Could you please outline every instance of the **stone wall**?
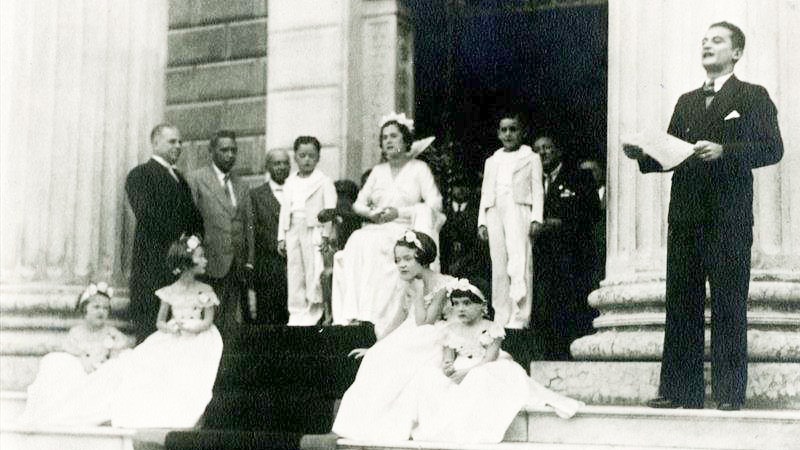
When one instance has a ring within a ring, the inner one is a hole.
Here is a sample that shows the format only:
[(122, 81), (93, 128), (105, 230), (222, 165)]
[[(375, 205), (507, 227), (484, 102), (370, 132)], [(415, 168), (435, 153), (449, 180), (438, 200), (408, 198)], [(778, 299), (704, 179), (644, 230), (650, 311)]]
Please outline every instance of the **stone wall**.
[(185, 170), (190, 170), (208, 162), (207, 144), (210, 134), (219, 129), (231, 129), (238, 135), (239, 156), (235, 170), (244, 175), (263, 172), (266, 128), (267, 34), (267, 0), (169, 0), (168, 62), (166, 77), (166, 120), (181, 129), (184, 145), (184, 153), (179, 164)]

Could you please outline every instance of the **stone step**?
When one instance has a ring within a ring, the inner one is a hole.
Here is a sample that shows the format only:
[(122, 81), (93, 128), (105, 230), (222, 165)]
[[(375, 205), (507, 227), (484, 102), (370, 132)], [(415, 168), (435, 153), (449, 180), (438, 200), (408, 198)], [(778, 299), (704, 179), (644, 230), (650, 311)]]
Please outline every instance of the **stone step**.
[(528, 408), (528, 441), (545, 444), (588, 445), (605, 445), (627, 447), (727, 449), (747, 450), (800, 449), (800, 410), (759, 410), (721, 411), (714, 409), (693, 410), (681, 409), (668, 410), (625, 406), (586, 406), (569, 420), (560, 419), (547, 408)]
[[(371, 442), (340, 439), (337, 442), (337, 450), (416, 450), (420, 449), (431, 450), (664, 450), (666, 447), (654, 447), (637, 445), (633, 446), (606, 445), (596, 444), (556, 444), (525, 442), (504, 442), (497, 444), (451, 444), (435, 442), (408, 441), (390, 442)], [(683, 447), (675, 450), (714, 450), (697, 447)]]
[(35, 450), (48, 449), (71, 450), (133, 450), (136, 430), (119, 429), (108, 427), (76, 427), (28, 428), (9, 426), (4, 425), (0, 430), (0, 448), (14, 450)]
[(0, 390), (0, 425), (11, 424), (21, 415), (25, 407), (27, 395), (25, 392), (17, 391), (4, 391)]

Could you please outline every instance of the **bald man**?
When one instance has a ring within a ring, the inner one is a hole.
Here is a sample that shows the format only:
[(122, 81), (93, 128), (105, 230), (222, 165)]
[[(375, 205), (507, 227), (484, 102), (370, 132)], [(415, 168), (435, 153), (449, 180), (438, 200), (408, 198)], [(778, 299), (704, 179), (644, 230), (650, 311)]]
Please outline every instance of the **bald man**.
[(290, 170), (289, 154), (284, 150), (271, 150), (267, 155), (265, 168), (268, 175), (264, 184), (250, 191), (253, 220), (253, 236), (255, 253), (254, 264), (253, 288), (256, 293), (256, 308), (254, 322), (264, 324), (279, 324), (284, 325), (288, 322), (287, 297), (287, 283), (286, 260), (277, 250), (277, 237), (279, 212), (283, 201), (283, 189)]

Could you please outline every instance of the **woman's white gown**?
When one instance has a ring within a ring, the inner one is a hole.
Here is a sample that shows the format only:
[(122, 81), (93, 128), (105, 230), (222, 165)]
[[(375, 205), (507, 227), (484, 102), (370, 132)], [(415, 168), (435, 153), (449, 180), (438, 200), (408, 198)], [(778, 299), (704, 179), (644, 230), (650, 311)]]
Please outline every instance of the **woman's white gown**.
[[(441, 346), (437, 345), (438, 331), (435, 325), (417, 325), (414, 316), (413, 297), (421, 294), (421, 282), (417, 280), (410, 284), (401, 283), (395, 294), (396, 301), (401, 303), (408, 312), (407, 317), (400, 326), (370, 348), (364, 357), (354, 382), (343, 396), (332, 430), (341, 437), (360, 440), (408, 440), (417, 419), (418, 392), (416, 380), (427, 368), (439, 366), (442, 356)], [(432, 293), (452, 277), (438, 275)], [(430, 302), (430, 295), (425, 299)]]
[(413, 158), (404, 165), (396, 176), (392, 176), (389, 163), (375, 165), (355, 203), (365, 208), (379, 208), (393, 207), (398, 209), (399, 217), (391, 222), (380, 224), (368, 224), (357, 230), (350, 236), (343, 250), (335, 254), (332, 300), (333, 319), (335, 324), (346, 325), (353, 320), (368, 321), (379, 326), (391, 319), (396, 306), (390, 304), (396, 271), (393, 252), (395, 242), (399, 239), (405, 230), (410, 228), (430, 235), (434, 240), (438, 240), (438, 230), (443, 223), (442, 199), (431, 172), (426, 163)]

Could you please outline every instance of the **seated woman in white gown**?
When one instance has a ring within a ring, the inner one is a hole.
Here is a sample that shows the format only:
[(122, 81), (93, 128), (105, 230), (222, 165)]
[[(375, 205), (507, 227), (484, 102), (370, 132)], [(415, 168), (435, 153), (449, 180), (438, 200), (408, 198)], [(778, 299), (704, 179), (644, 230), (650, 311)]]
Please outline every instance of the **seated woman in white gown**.
[(199, 238), (192, 236), (179, 239), (169, 249), (168, 266), (181, 276), (176, 282), (155, 292), (162, 301), (157, 321), (158, 330), (134, 349), (104, 363), (79, 382), (68, 386), (54, 386), (49, 392), (59, 392), (56, 402), (48, 402), (48, 408), (37, 408), (36, 414), (24, 415), (27, 425), (100, 425), (110, 422), (112, 426), (138, 428), (187, 428), (195, 425), (210, 400), (222, 351), (222, 338), (213, 323), (214, 308), (219, 302), (211, 287), (196, 280), (195, 276), (204, 273), (207, 262)]
[(58, 417), (59, 408), (71, 393), (81, 388), (92, 373), (133, 346), (134, 340), (124, 334), (108, 323), (113, 293), (113, 289), (103, 282), (89, 284), (78, 298), (76, 309), (83, 314), (83, 321), (70, 329), (60, 351), (48, 353), (41, 359), (35, 381), (28, 387), (25, 411), (18, 421), (24, 424), (35, 424), (50, 421), (70, 423), (73, 417)]
[(343, 250), (337, 253), (334, 260), (332, 306), (334, 324), (345, 325), (362, 321), (367, 321), (377, 325), (391, 320), (395, 305), (390, 304), (395, 274), (393, 249), (395, 240), (406, 229), (411, 228), (425, 233), (437, 240), (439, 228), (443, 222), (442, 207), (442, 198), (427, 163), (413, 158), (411, 151), (413, 122), (401, 115), (384, 118), (380, 131), (380, 145), (388, 161), (374, 167), (353, 205), (353, 211), (370, 222), (350, 236)]
[(376, 344), (366, 351), (354, 382), (343, 396), (332, 431), (342, 437), (361, 440), (405, 440), (409, 438), (417, 417), (414, 381), (427, 367), (436, 367), (440, 359), (441, 352), (436, 346), (437, 332), (433, 324), (441, 319), (445, 300), (444, 285), (453, 278), (432, 271), (429, 266), (436, 256), (436, 246), (432, 238), (421, 232), (407, 231), (394, 245), (396, 289), (393, 294), (399, 305)]
[(442, 355), (439, 367), (427, 369), (415, 382), (417, 394), (417, 426), (411, 431), (414, 440), (467, 443), (500, 443), (513, 418), (528, 404), (550, 406), (562, 417), (572, 417), (583, 404), (548, 390), (529, 378), (524, 369), (500, 348), (505, 335), (505, 328), (494, 322), (486, 319), (487, 303), (482, 293), (465, 279), (451, 281), (446, 287), (447, 296), (452, 308), (450, 321), (438, 329)]

